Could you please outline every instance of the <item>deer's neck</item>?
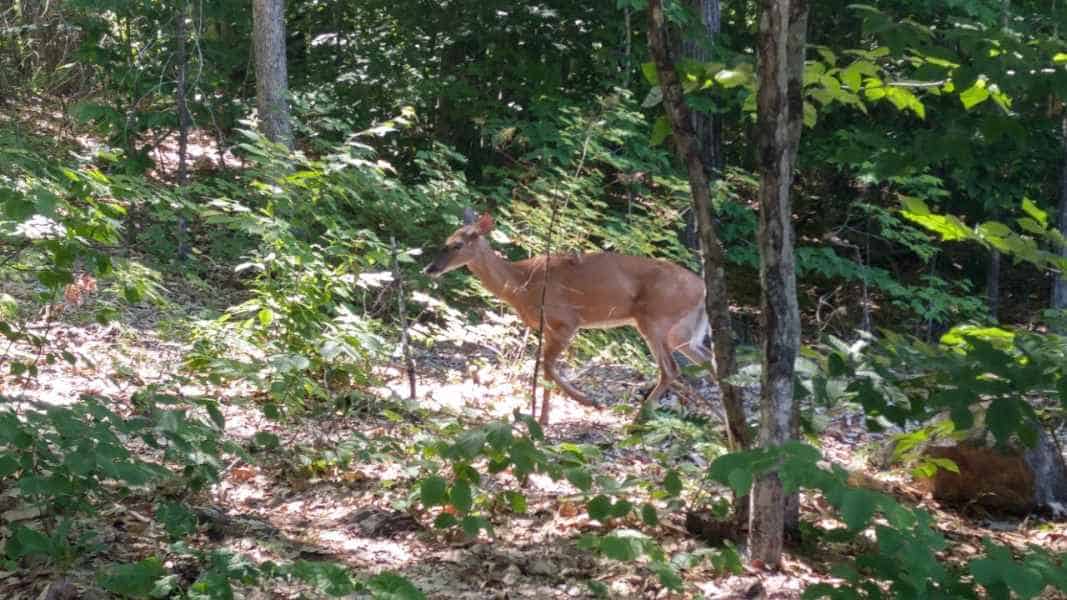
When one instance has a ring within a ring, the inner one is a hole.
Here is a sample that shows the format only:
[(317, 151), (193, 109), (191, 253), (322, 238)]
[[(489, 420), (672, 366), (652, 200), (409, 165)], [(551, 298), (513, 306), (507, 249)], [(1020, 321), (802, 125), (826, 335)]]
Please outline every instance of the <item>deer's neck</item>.
[(468, 264), (468, 268), (483, 284), (491, 293), (513, 305), (517, 298), (526, 293), (529, 282), (529, 274), (516, 264), (504, 259), (486, 245), (483, 252), (480, 252), (477, 258)]

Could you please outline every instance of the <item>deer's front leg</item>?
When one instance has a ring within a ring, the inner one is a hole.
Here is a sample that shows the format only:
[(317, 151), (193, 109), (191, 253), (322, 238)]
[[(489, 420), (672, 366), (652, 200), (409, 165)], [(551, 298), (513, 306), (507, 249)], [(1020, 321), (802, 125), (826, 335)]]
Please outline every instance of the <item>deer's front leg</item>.
[[(544, 372), (546, 377), (558, 385), (566, 394), (579, 403), (587, 406), (596, 407), (596, 403), (559, 374), (556, 367), (559, 356), (565, 350), (572, 340), (577, 328), (557, 324), (547, 327), (544, 335), (543, 356)], [(545, 416), (548, 410), (548, 401), (549, 395), (546, 387), (545, 401), (542, 407), (542, 423), (548, 422)]]

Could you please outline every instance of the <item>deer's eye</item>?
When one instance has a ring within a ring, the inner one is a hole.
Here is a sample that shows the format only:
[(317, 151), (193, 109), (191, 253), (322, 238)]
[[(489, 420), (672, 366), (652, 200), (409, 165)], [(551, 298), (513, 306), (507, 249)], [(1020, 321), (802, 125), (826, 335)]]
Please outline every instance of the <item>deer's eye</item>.
[(459, 250), (463, 247), (463, 243), (461, 242), (456, 242), (447, 246), (447, 249), (451, 251), (455, 251)]

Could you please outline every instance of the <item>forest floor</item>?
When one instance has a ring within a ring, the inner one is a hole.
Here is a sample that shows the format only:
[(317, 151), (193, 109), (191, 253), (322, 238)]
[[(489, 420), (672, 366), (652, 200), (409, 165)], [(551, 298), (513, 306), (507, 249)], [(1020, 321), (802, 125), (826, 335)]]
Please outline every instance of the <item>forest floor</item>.
[[(367, 576), (391, 570), (411, 579), (431, 599), (591, 597), (588, 581), (602, 582), (612, 597), (798, 598), (810, 583), (836, 580), (829, 574), (834, 562), (856, 549), (814, 540), (789, 548), (781, 573), (771, 573), (746, 566), (740, 575), (717, 576), (708, 564), (683, 571), (687, 594), (670, 594), (640, 561), (623, 564), (578, 548), (575, 540), (583, 533), (630, 527), (655, 538), (670, 555), (703, 546), (686, 531), (684, 512), (661, 509), (659, 526), (647, 527), (634, 517), (603, 523), (589, 519), (581, 507), (581, 494), (569, 484), (534, 474), (522, 489), (528, 501), (525, 514), (488, 509), (495, 535), (469, 539), (432, 529), (433, 515), (415, 502), (420, 467), (419, 444), (457, 423), (466, 428), (527, 409), (530, 358), (506, 355), (483, 344), (486, 335), (514, 336), (506, 322), (464, 344), (444, 344), (417, 352), (418, 398), (407, 402), (407, 382), (397, 364), (380, 367), (381, 383), (366, 396), (374, 404), (279, 422), (266, 419), (247, 388), (211, 385), (182, 377), (184, 317), (202, 312), (191, 296), (165, 310), (143, 305), (126, 311), (122, 320), (104, 326), (90, 322), (91, 304), (65, 312), (48, 329), (49, 345), (76, 353), (77, 364), (43, 364), (38, 378), (22, 381), (4, 373), (0, 388), (23, 411), (73, 403), (84, 393), (107, 397), (122, 415), (134, 411), (131, 392), (149, 385), (190, 397), (207, 396), (221, 400), (228, 435), (246, 444), (257, 431), (272, 431), (282, 440), (277, 451), (257, 453), (252, 464), (237, 460), (223, 468), (222, 480), (205, 492), (183, 496), (201, 517), (201, 528), (191, 543), (203, 548), (225, 548), (257, 561), (334, 561)], [(952, 561), (981, 551), (983, 536), (1018, 547), (1035, 544), (1057, 552), (1067, 551), (1067, 526), (1038, 520), (963, 517), (941, 508), (902, 471), (875, 471), (866, 460), (886, 444), (887, 437), (868, 434), (855, 410), (841, 409), (820, 417), (818, 442), (826, 460), (842, 465), (866, 484), (932, 511), (943, 534), (954, 540)], [(671, 441), (625, 446), (634, 400), (648, 381), (633, 368), (598, 361), (577, 371), (575, 383), (610, 403), (605, 410), (592, 410), (557, 396), (547, 441), (593, 444), (604, 452), (596, 472), (620, 479), (629, 475), (655, 479), (665, 472), (659, 449)], [(105, 597), (92, 591), (95, 574), (104, 562), (135, 561), (154, 554), (190, 582), (197, 577), (169, 556), (168, 541), (151, 515), (159, 492), (133, 493), (96, 522), (103, 554), (81, 556), (63, 572), (45, 566), (0, 573), (0, 598), (49, 598), (58, 581), (82, 591), (81, 597)], [(4, 537), (13, 523), (32, 524), (40, 515), (17, 502), (17, 490), (7, 489), (0, 496)], [(246, 598), (292, 598), (308, 590), (271, 581), (269, 586), (241, 590)], [(802, 520), (823, 523), (834, 515), (820, 498), (802, 496)], [(502, 474), (485, 479), (482, 491), (519, 488), (512, 477)], [(750, 414), (755, 414), (753, 390), (746, 391)]]

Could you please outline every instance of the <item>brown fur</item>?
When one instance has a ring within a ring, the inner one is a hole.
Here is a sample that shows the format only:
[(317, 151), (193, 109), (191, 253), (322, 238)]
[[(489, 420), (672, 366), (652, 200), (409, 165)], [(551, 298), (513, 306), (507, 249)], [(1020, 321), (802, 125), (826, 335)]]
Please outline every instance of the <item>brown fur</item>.
[[(593, 405), (592, 401), (557, 372), (556, 363), (579, 329), (635, 326), (644, 338), (660, 369), (660, 380), (645, 400), (645, 406), (650, 408), (680, 374), (671, 352), (680, 351), (699, 364), (710, 362), (710, 350), (702, 344), (708, 327), (703, 304), (704, 286), (700, 277), (668, 261), (608, 253), (552, 256), (548, 263), (548, 289), (544, 296), (544, 338), (543, 351), (545, 375), (579, 403)], [(545, 257), (538, 257), (516, 262), (508, 262), (493, 251), (485, 237), (493, 227), (492, 217), (484, 216), (462, 227), (449, 237), (442, 253), (427, 269), (427, 273), (437, 276), (466, 265), (492, 293), (512, 306), (526, 325), (535, 329), (540, 328), (542, 291), (545, 280)], [(550, 391), (546, 389), (540, 419), (543, 424), (548, 422)]]

